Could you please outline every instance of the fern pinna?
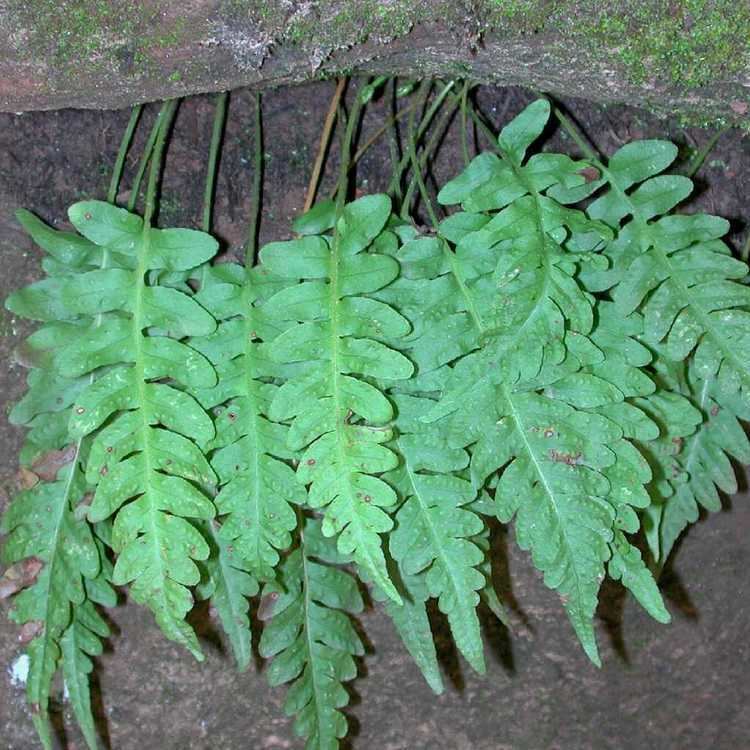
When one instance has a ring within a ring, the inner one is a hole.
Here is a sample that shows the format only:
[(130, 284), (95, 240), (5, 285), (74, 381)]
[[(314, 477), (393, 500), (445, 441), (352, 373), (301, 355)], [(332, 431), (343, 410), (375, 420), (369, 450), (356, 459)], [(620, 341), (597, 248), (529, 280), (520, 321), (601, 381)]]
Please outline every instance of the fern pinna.
[[(653, 576), (686, 526), (737, 486), (731, 459), (750, 463), (750, 446), (741, 424), (749, 415), (747, 267), (721, 242), (728, 224), (718, 217), (674, 213), (692, 187), (686, 177), (662, 174), (677, 154), (670, 142), (629, 143), (605, 162), (572, 130), (585, 158), (529, 150), (549, 125), (551, 106), (539, 99), (504, 127), (490, 152), (480, 154), (438, 192), (439, 204), (455, 207), (439, 222), (420, 183), (434, 226), (428, 233), (396, 214), (387, 195), (370, 195), (345, 203), (345, 162), (337, 201), (323, 201), (293, 223), (296, 238), (268, 244), (243, 265), (211, 262), (218, 245), (206, 232), (152, 226), (157, 168), (152, 168), (144, 218), (105, 202), (87, 201), (72, 206), (68, 216), (76, 232), (55, 231), (25, 211), (18, 218), (43, 251), (46, 278), (10, 296), (8, 309), (43, 324), (18, 350), (18, 361), (29, 367), (28, 392), (10, 414), (11, 421), (29, 427), (21, 458), (27, 483), (4, 516), (6, 574), (1, 591), (17, 592), (13, 612), (31, 656), (27, 696), (44, 746), (52, 743), (47, 716), (53, 674), (60, 668), (88, 747), (97, 745), (87, 677), (109, 631), (97, 608), (115, 605), (114, 586), (127, 586), (133, 598), (151, 608), (163, 632), (202, 659), (198, 638), (185, 619), (196, 597), (211, 600), (242, 670), (252, 662), (251, 599), (259, 596), (257, 645), (273, 685), (290, 683), (285, 707), (310, 750), (336, 748), (346, 733), (347, 682), (354, 678), (364, 650), (355, 619), (364, 607), (361, 584), (369, 585), (433, 690), (444, 689), (428, 615), (431, 598), (446, 619), (459, 651), (476, 671), (485, 671), (479, 609), (482, 603), (505, 618), (490, 572), (492, 545), (488, 516), (514, 526), (516, 539), (556, 592), (588, 657), (600, 663), (593, 617), (604, 576), (621, 581), (661, 623), (670, 620)], [(159, 164), (165, 131), (156, 128), (154, 163)], [(347, 152), (356, 122), (353, 112), (344, 142)]]

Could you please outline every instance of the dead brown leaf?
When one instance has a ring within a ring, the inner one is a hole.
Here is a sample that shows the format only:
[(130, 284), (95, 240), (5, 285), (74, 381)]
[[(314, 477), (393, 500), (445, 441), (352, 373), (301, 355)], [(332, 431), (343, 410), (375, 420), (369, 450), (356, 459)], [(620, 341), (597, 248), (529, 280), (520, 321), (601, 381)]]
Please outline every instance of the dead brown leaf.
[(40, 620), (34, 620), (27, 622), (21, 627), (18, 637), (18, 641), (22, 644), (27, 644), (35, 638), (43, 633), (44, 629), (44, 622)]
[(24, 466), (20, 467), (16, 477), (18, 485), (21, 490), (27, 490), (33, 488), (39, 481), (39, 477), (34, 472)]
[(23, 589), (27, 588), (35, 583), (36, 579), (44, 564), (42, 560), (33, 556), (25, 559), (9, 567), (0, 580), (0, 600), (5, 599)]
[(46, 453), (35, 460), (31, 466), (32, 471), (43, 481), (54, 481), (60, 468), (74, 460), (76, 456), (76, 448), (75, 444), (71, 444), (60, 450), (53, 450)]

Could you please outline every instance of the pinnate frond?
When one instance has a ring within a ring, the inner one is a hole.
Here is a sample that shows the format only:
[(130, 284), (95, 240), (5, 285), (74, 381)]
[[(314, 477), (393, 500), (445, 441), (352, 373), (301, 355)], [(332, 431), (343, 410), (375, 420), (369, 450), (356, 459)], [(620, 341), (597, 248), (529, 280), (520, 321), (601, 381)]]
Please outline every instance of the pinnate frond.
[(323, 533), (338, 536), (339, 549), (368, 571), (376, 583), (395, 601), (401, 600), (387, 573), (379, 535), (390, 530), (393, 523), (386, 510), (396, 502), (396, 494), (378, 475), (395, 467), (398, 457), (384, 445), (390, 438), (391, 403), (369, 379), (403, 380), (411, 375), (414, 367), (404, 356), (381, 342), (409, 332), (409, 322), (391, 307), (368, 296), (397, 277), (399, 264), (390, 256), (364, 252), (382, 230), (390, 214), (390, 202), (385, 195), (364, 197), (346, 206), (332, 236), (309, 235), (298, 240), (268, 245), (261, 250), (261, 264), (283, 279), (300, 280), (264, 302), (268, 314), (298, 322), (278, 336), (269, 347), (270, 357), (280, 363), (306, 362), (306, 367), (279, 388), (270, 404), (269, 417), (276, 421), (292, 420), (287, 442), (290, 448), (302, 451), (296, 475), (303, 484), (309, 484), (308, 503), (312, 508), (324, 508)]
[(11, 619), (22, 626), (21, 637), (28, 642), (27, 651), (30, 661), (27, 685), (27, 693), (35, 726), (45, 747), (50, 748), (52, 744), (48, 710), (52, 680), (61, 663), (67, 663), (67, 669), (76, 669), (70, 663), (70, 654), (64, 653), (63, 642), (76, 617), (80, 618), (87, 605), (85, 579), (97, 576), (101, 568), (100, 556), (87, 522), (76, 515), (76, 509), (88, 490), (75, 453), (75, 459), (61, 470), (58, 478), (51, 482), (40, 482), (15, 497), (3, 517), (1, 532), (9, 535), (3, 546), (3, 560), (10, 565), (36, 563), (38, 571), (32, 584), (15, 595)]
[(188, 587), (199, 581), (199, 572), (193, 561), (208, 556), (208, 544), (188, 520), (213, 518), (213, 504), (196, 486), (212, 484), (216, 478), (198, 446), (214, 438), (214, 427), (208, 415), (190, 395), (162, 381), (167, 378), (184, 387), (205, 387), (217, 382), (211, 362), (179, 339), (189, 335), (206, 335), (217, 327), (213, 317), (185, 293), (152, 283), (153, 271), (185, 271), (212, 257), (218, 244), (206, 235), (190, 230), (160, 230), (149, 227), (137, 216), (105, 203), (92, 201), (74, 204), (69, 211), (72, 224), (106, 259), (101, 268), (76, 274), (53, 276), (27, 287), (9, 298), (7, 306), (19, 314), (51, 323), (58, 340), (50, 349), (55, 368), (65, 378), (87, 378), (76, 393), (68, 433), (76, 441), (95, 431), (85, 475), (97, 491), (88, 515), (96, 523), (116, 513), (111, 540), (118, 556), (113, 575), (115, 584), (132, 583), (133, 598), (152, 607), (164, 632), (199, 655), (197, 640), (183, 618), (193, 603)]
[(350, 618), (362, 610), (363, 604), (355, 579), (338, 565), (347, 561), (333, 541), (322, 535), (319, 522), (309, 519), (305, 523), (297, 547), (281, 562), (279, 583), (267, 583), (262, 594), (268, 605), (262, 616), (270, 619), (264, 629), (260, 643), (261, 656), (272, 659), (268, 672), (269, 683), (273, 686), (291, 682), (285, 705), (286, 713), (295, 716), (295, 732), (306, 739), (308, 750), (336, 750), (347, 729), (347, 722), (340, 710), (348, 704), (349, 696), (342, 684), (356, 677), (357, 668), (353, 657), (363, 655), (364, 648)]
[(483, 650), (476, 608), (479, 602), (478, 591), (484, 587), (486, 580), (477, 567), (484, 559), (483, 551), (471, 540), (483, 530), (483, 523), (477, 515), (465, 506), (475, 499), (477, 491), (469, 481), (450, 474), (450, 470), (464, 468), (468, 463), (468, 454), (462, 450), (451, 449), (440, 433), (440, 426), (420, 423), (419, 416), (424, 410), (421, 400), (408, 396), (401, 396), (396, 399), (399, 416), (397, 422), (400, 434), (398, 445), (405, 464), (389, 477), (404, 499), (396, 517), (396, 527), (390, 536), (389, 550), (407, 576), (422, 574), (429, 594), (437, 599), (440, 610), (447, 616), (457, 647), (477, 671), (484, 672)]

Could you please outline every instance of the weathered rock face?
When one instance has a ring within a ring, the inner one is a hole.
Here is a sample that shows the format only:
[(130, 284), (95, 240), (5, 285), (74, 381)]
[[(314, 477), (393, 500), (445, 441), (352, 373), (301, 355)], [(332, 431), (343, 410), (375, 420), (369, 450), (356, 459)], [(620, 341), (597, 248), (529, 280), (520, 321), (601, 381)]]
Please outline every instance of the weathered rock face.
[(681, 114), (689, 122), (747, 121), (750, 110), (750, 5), (732, 0), (656, 2), (652, 0), (559, 0), (418, 0), (152, 0), (135, 3), (130, 0), (0, 0), (0, 110), (15, 111), (68, 107), (115, 108), (146, 101), (249, 85), (261, 88), (350, 72), (467, 78), (498, 84), (520, 84), (557, 94), (647, 106), (655, 111)]

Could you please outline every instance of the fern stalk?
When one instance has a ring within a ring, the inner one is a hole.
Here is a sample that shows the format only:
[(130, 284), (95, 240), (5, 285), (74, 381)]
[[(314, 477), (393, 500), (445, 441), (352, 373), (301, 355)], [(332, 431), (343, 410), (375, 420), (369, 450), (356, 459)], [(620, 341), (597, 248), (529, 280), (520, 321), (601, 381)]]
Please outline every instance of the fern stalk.
[(207, 175), (205, 183), (202, 220), (201, 227), (204, 232), (210, 232), (213, 207), (213, 202), (219, 155), (220, 155), (223, 132), (226, 119), (226, 114), (229, 94), (225, 91), (217, 95), (216, 100), (207, 167)]
[(127, 205), (127, 210), (132, 213), (138, 200), (141, 184), (154, 150), (155, 145), (164, 121), (167, 116), (172, 117), (169, 113), (173, 106), (174, 99), (163, 103), (160, 109), (149, 133), (131, 188), (130, 196)]
[(139, 121), (142, 109), (142, 105), (137, 105), (131, 110), (131, 114), (119, 148), (110, 182), (107, 198), (108, 202), (114, 204), (116, 201), (118, 189), (127, 153), (135, 130)]

